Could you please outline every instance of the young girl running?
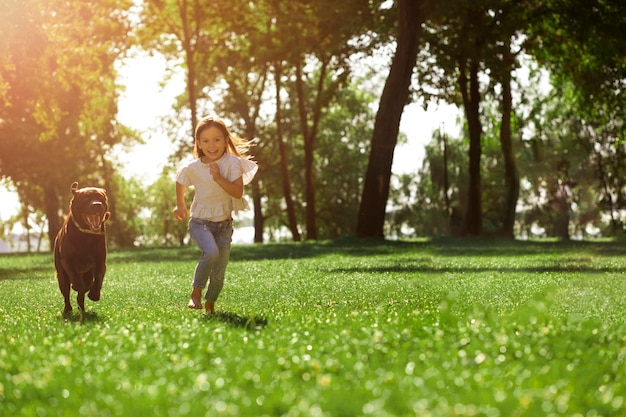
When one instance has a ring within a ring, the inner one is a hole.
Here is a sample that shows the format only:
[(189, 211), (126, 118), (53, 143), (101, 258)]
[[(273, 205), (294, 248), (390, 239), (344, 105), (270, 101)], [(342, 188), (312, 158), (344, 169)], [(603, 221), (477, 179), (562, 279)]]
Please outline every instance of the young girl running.
[(190, 236), (201, 250), (201, 255), (195, 269), (190, 299), (188, 307), (192, 309), (202, 309), (201, 294), (208, 282), (204, 305), (206, 313), (214, 313), (214, 305), (223, 287), (225, 272), (229, 259), (233, 230), (231, 213), (250, 208), (243, 196), (244, 185), (250, 183), (257, 171), (258, 165), (245, 156), (252, 142), (232, 135), (222, 120), (217, 117), (207, 117), (198, 123), (195, 130), (195, 142), (194, 155), (198, 158), (180, 168), (177, 173), (176, 184), (176, 208), (173, 213), (175, 220), (184, 220), (187, 216), (187, 207), (185, 201), (185, 189), (190, 186), (194, 186), (194, 195), (191, 207), (191, 217), (189, 223)]

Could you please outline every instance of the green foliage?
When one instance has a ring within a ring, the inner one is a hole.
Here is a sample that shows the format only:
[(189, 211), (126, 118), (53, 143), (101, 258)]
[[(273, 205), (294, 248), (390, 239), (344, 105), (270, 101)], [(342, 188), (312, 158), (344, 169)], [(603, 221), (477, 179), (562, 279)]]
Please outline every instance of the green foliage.
[[(468, 180), (467, 168), (468, 164), (468, 144), (459, 138), (449, 137), (436, 133), (425, 148), (425, 158), (422, 166), (418, 172), (417, 178), (405, 175), (398, 178), (399, 187), (391, 193), (391, 200), (395, 208), (389, 219), (390, 228), (398, 237), (439, 236), (459, 235), (461, 230), (465, 211), (465, 202), (467, 198)], [(446, 144), (447, 165), (444, 164), (444, 140)], [(445, 196), (447, 192), (450, 208), (446, 207)], [(447, 191), (445, 180), (446, 174), (448, 179)]]
[(106, 155), (113, 145), (128, 139), (130, 132), (115, 122), (117, 110), (114, 61), (125, 49), (128, 30), (125, 11), (131, 2), (124, 0), (105, 0), (96, 2), (69, 1), (10, 0), (4, 3), (0, 21), (0, 101), (0, 177), (9, 178), (19, 191), (21, 203), (31, 211), (42, 213), (47, 217), (50, 247), (59, 227), (66, 203), (65, 194), (73, 180), (82, 184), (103, 185), (100, 181), (106, 175)]
[[(173, 245), (184, 246), (187, 233), (188, 221), (176, 221), (173, 217), (173, 210), (176, 204), (175, 191), (175, 176), (171, 169), (166, 168), (159, 177), (156, 182), (149, 186), (143, 195), (141, 200), (144, 204), (143, 223), (143, 228), (138, 237), (138, 244), (149, 246), (168, 246)], [(193, 198), (193, 189), (188, 188), (186, 191), (186, 200), (189, 207)]]
[(355, 81), (337, 93), (336, 98), (324, 111), (319, 133), (315, 166), (317, 189), (317, 214), (319, 221), (319, 235), (325, 239), (353, 235), (355, 231), (362, 188), (363, 176), (367, 166), (367, 157), (369, 153), (375, 115), (370, 108), (370, 103), (374, 100), (371, 94), (360, 90), (358, 86), (361, 82)]
[[(329, 215), (328, 201), (337, 206), (333, 190), (340, 192), (340, 188), (326, 187), (327, 179), (318, 178), (318, 166), (313, 165), (315, 159), (326, 159), (325, 151), (318, 152), (317, 147), (323, 140), (324, 125), (337, 124), (337, 119), (325, 121), (326, 114), (338, 114), (336, 105), (344, 88), (355, 89), (350, 83), (355, 53), (368, 54), (388, 39), (371, 31), (374, 26), (390, 29), (391, 20), (382, 25), (382, 18), (389, 13), (378, 11), (381, 1), (353, 0), (338, 2), (327, 0), (312, 2), (285, 2), (272, 0), (217, 2), (213, 0), (200, 0), (193, 2), (151, 0), (145, 2), (141, 15), (142, 24), (137, 31), (138, 38), (145, 48), (162, 52), (177, 58), (184, 55), (188, 86), (176, 109), (182, 112), (190, 108), (193, 124), (195, 113), (216, 112), (233, 123), (233, 129), (243, 136), (259, 138), (259, 146), (252, 151), (260, 166), (254, 186), (266, 194), (254, 195), (258, 213), (262, 213), (266, 233), (282, 227), (286, 222), (282, 180), (306, 184), (306, 190), (296, 190), (288, 199), (306, 203), (301, 206), (306, 213), (295, 213), (299, 221), (306, 224), (311, 237), (333, 237), (354, 229), (342, 221), (353, 216), (351, 209), (338, 219)], [(287, 160), (296, 167), (289, 172), (297, 176), (303, 171), (303, 178), (284, 178), (277, 153), (275, 117), (276, 95), (280, 94), (284, 141), (289, 143)], [(353, 106), (338, 110), (343, 113), (357, 111), (346, 118), (356, 122), (356, 126), (340, 129), (360, 136), (348, 140), (357, 142), (364, 141), (364, 114), (373, 118), (362, 100), (357, 110)], [(354, 172), (364, 170), (361, 163), (350, 167), (350, 194), (359, 189), (354, 186)], [(319, 214), (338, 221), (318, 226), (312, 220)], [(353, 207), (354, 199), (348, 194), (339, 205), (340, 209)], [(186, 153), (191, 143), (185, 139), (181, 143), (179, 155)], [(188, 123), (187, 118), (178, 118), (178, 123)], [(283, 85), (276, 94), (278, 81)], [(317, 197), (324, 207), (317, 207)]]
[[(554, 83), (550, 89), (537, 87), (546, 84), (536, 62), (526, 60), (525, 66), (529, 71), (528, 81), (518, 81), (513, 122), (513, 147), (520, 177), (521, 186), (517, 209), (516, 236), (532, 237), (537, 234), (566, 240), (572, 237), (587, 238), (595, 235), (620, 236), (624, 220), (620, 210), (624, 207), (625, 156), (626, 148), (620, 139), (623, 135), (623, 124), (616, 111), (599, 102), (592, 105), (577, 100), (575, 87), (569, 82)], [(463, 138), (449, 138), (449, 147), (448, 174), (453, 211), (450, 215), (446, 214), (443, 196), (443, 162), (441, 138), (436, 135), (426, 147), (426, 158), (417, 180), (406, 179), (402, 188), (395, 194), (409, 197), (398, 204), (401, 208), (392, 215), (391, 223), (397, 227), (403, 224), (415, 230), (418, 236), (446, 235), (446, 226), (464, 213), (460, 209), (464, 206), (467, 158), (463, 156), (464, 150)], [(481, 120), (485, 129), (482, 139), (482, 181), (483, 219), (485, 234), (498, 233), (501, 227), (505, 190), (503, 178), (504, 165), (498, 135), (501, 124), (499, 103), (489, 96), (483, 100)]]
[(531, 20), (527, 31), (530, 39), (529, 48), (540, 63), (560, 78), (568, 80), (576, 85), (576, 91), (582, 101), (600, 101), (623, 109), (626, 103), (622, 94), (617, 93), (624, 88), (626, 81), (626, 63), (623, 58), (626, 54), (626, 43), (622, 35), (626, 27), (626, 4), (620, 0), (587, 1), (583, 0), (550, 0), (542, 3), (541, 12), (542, 19)]
[(144, 190), (139, 180), (132, 178), (126, 178), (116, 173), (111, 184), (107, 185), (107, 193), (109, 196), (109, 208), (111, 212), (111, 217), (107, 222), (107, 239), (109, 247), (126, 248), (133, 247), (138, 236), (140, 235), (142, 223), (142, 212), (146, 206), (146, 201), (149, 197), (149, 190)]
[[(322, 109), (322, 115), (317, 136), (314, 166), (316, 177), (316, 203), (319, 222), (319, 235), (323, 238), (332, 238), (354, 234), (362, 181), (366, 166), (373, 126), (374, 115), (370, 107), (373, 98), (371, 92), (360, 90), (361, 78), (356, 78), (337, 93), (330, 103)], [(262, 204), (265, 218), (266, 234), (273, 240), (277, 240), (286, 221), (282, 185), (283, 179), (279, 165), (275, 126), (270, 122), (258, 125), (258, 145), (253, 149), (260, 166), (260, 178), (264, 195), (280, 197), (269, 199)], [(302, 169), (304, 158), (304, 146), (298, 124), (297, 106), (293, 103), (287, 107), (283, 113), (285, 124), (283, 134), (287, 140), (288, 158), (293, 198), (296, 203), (296, 216), (300, 224), (304, 224), (305, 211), (303, 203), (305, 199), (304, 173)]]
[(626, 287), (621, 277), (626, 267), (625, 246), (611, 243), (565, 244), (491, 241), (375, 242), (345, 240), (328, 242), (234, 247), (217, 315), (208, 317), (186, 308), (193, 266), (198, 255), (193, 248), (138, 250), (111, 253), (101, 302), (87, 304), (87, 314), (62, 317), (62, 300), (55, 283), (50, 255), (2, 256), (0, 276), (0, 414), (29, 416), (98, 415), (197, 415), (318, 416), (361, 415), (392, 416), (420, 415), (445, 416), (623, 415), (626, 411), (626, 361), (625, 312)]
[[(281, 68), (284, 135), (286, 141), (298, 224), (311, 224), (321, 238), (352, 234), (356, 210), (374, 117), (366, 104), (376, 98), (356, 91), (378, 88), (353, 76), (357, 74), (362, 56), (375, 55), (379, 77), (390, 58), (379, 51), (393, 49), (399, 3), (380, 0), (261, 1), (151, 0), (138, 3), (127, 0), (76, 1), (4, 0), (0, 14), (0, 175), (19, 190), (25, 219), (48, 219), (51, 242), (67, 205), (70, 182), (107, 187), (116, 212), (111, 221), (111, 239), (119, 248), (141, 243), (170, 244), (184, 241), (184, 227), (172, 224), (167, 207), (167, 181), (160, 180), (148, 190), (150, 197), (143, 201), (136, 182), (122, 183), (108, 160), (112, 146), (132, 139), (136, 134), (115, 122), (118, 93), (114, 63), (133, 42), (136, 47), (165, 54), (173, 70), (187, 71), (187, 90), (180, 95), (167, 130), (186, 156), (191, 147), (188, 115), (216, 111), (230, 119), (239, 134), (261, 138), (256, 156), (261, 166), (254, 185), (258, 213), (263, 213), (267, 235), (284, 227), (285, 217), (273, 114), (275, 68)], [(588, 224), (615, 236), (624, 231), (623, 211), (626, 206), (626, 152), (623, 125), (625, 57), (623, 1), (549, 0), (543, 2), (498, 0), (429, 2), (416, 75), (416, 100), (428, 105), (431, 98), (461, 104), (458, 81), (468, 64), (476, 63), (480, 76), (482, 139), (482, 218), (485, 233), (497, 232), (502, 222), (504, 168), (497, 141), (500, 115), (499, 96), (505, 72), (523, 82), (522, 60), (509, 61), (509, 56), (528, 53), (553, 73), (559, 95), (547, 101), (522, 84), (514, 91), (517, 131), (513, 133), (523, 185), (517, 229), (522, 234), (538, 223), (548, 234), (565, 238), (572, 232), (584, 236)], [(434, 143), (427, 151), (427, 164), (420, 173), (420, 181), (406, 177), (399, 180), (400, 189), (391, 191), (394, 209), (388, 228), (401, 235), (404, 226), (417, 235), (450, 234), (459, 228), (472, 198), (467, 198), (468, 158), (453, 152), (450, 156), (450, 188), (443, 190), (440, 156)], [(570, 190), (572, 206), (562, 196), (568, 182), (577, 186)], [(145, 218), (138, 211), (148, 203), (152, 214)], [(316, 197), (306, 195), (303, 184), (308, 182)], [(449, 193), (452, 205), (445, 207), (445, 191)], [(319, 221), (310, 223), (309, 207)], [(450, 144), (466, 153), (465, 144)], [(608, 214), (610, 224), (601, 223)]]

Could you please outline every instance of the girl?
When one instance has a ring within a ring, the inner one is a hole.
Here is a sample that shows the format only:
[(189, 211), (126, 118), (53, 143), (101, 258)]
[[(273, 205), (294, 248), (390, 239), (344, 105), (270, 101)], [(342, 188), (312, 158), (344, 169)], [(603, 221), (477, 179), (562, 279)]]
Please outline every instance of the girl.
[(176, 208), (173, 213), (175, 220), (184, 220), (187, 216), (187, 208), (184, 197), (186, 187), (193, 186), (195, 191), (191, 207), (191, 217), (189, 223), (190, 236), (201, 250), (201, 255), (195, 269), (191, 295), (188, 307), (192, 309), (202, 309), (201, 296), (208, 280), (209, 284), (205, 296), (205, 313), (214, 313), (214, 305), (223, 287), (225, 272), (229, 259), (233, 230), (231, 212), (250, 209), (243, 195), (244, 185), (250, 183), (259, 167), (245, 156), (252, 142), (233, 136), (219, 117), (207, 117), (199, 122), (195, 130), (195, 142), (194, 155), (198, 158), (178, 169), (176, 181)]

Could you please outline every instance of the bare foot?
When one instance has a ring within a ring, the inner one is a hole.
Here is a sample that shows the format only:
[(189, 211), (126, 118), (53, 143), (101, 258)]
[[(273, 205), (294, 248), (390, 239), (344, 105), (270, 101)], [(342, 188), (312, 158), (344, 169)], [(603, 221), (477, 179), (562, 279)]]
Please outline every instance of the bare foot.
[(201, 290), (196, 288), (193, 288), (188, 305), (188, 308), (193, 309), (202, 309), (201, 298)]
[(213, 314), (214, 312), (214, 302), (207, 302), (209, 301), (205, 302), (205, 310), (206, 314)]

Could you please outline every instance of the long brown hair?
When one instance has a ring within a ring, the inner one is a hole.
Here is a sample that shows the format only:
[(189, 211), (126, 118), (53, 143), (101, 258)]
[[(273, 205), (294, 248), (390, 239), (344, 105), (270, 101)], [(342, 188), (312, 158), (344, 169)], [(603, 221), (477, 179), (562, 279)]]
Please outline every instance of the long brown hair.
[(194, 155), (199, 158), (205, 156), (204, 152), (198, 147), (198, 139), (203, 131), (214, 126), (220, 129), (227, 141), (226, 152), (239, 156), (239, 157), (250, 158), (247, 154), (250, 148), (254, 143), (254, 139), (248, 139), (240, 138), (232, 134), (226, 126), (223, 120), (217, 116), (208, 116), (199, 121), (195, 129), (194, 138), (195, 138), (194, 151)]

